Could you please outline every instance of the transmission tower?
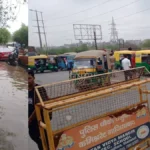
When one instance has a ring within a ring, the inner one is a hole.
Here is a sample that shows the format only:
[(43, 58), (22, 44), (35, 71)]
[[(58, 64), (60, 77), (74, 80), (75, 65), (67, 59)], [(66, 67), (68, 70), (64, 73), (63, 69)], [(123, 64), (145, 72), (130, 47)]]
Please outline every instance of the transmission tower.
[(118, 33), (116, 29), (116, 25), (114, 21), (114, 18), (112, 16), (112, 23), (110, 24), (111, 26), (111, 31), (110, 35), (111, 33), (110, 38), (110, 42), (115, 43), (119, 42), (118, 41)]

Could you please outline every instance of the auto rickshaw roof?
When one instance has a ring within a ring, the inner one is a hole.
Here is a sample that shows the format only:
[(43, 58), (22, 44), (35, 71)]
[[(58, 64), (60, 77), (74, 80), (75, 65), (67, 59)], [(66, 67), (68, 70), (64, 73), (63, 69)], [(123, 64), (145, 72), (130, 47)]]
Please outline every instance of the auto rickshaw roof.
[(150, 50), (141, 50), (139, 51), (135, 52), (138, 54), (150, 54)]
[(61, 55), (57, 55), (57, 57), (65, 57), (70, 56), (74, 56), (76, 55), (66, 54), (59, 54)]
[(113, 53), (117, 54), (115, 53), (122, 54), (132, 54), (136, 53), (136, 51), (124, 50), (122, 51), (116, 51)]
[(74, 52), (67, 52), (69, 53), (64, 53), (64, 55), (76, 55), (78, 53)]
[(57, 55), (48, 55), (48, 57), (57, 57)]
[(49, 58), (45, 55), (38, 55), (36, 56), (29, 56), (29, 58), (34, 59), (45, 59)]
[(84, 58), (98, 58), (102, 56), (107, 54), (108, 53), (102, 50), (91, 50), (87, 51), (81, 52), (76, 55), (75, 59)]

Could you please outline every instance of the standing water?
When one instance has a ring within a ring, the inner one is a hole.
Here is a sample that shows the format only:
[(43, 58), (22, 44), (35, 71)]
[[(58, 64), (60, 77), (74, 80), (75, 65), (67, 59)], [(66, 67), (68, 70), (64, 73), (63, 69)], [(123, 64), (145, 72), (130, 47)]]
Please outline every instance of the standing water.
[(27, 82), (27, 74), (25, 70), (24, 69), (17, 66), (17, 67), (7, 65), (5, 62), (0, 62), (0, 150), (27, 150), (28, 148), (28, 127), (27, 120), (28, 116), (27, 115), (27, 100)]

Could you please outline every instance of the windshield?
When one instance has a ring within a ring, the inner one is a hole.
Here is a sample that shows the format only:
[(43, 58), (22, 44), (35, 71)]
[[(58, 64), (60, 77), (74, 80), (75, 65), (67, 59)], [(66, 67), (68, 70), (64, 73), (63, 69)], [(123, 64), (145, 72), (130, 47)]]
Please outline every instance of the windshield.
[[(95, 67), (96, 63), (96, 60), (94, 59), (81, 59), (79, 60), (75, 60), (74, 63), (74, 68), (91, 68)], [(93, 60), (93, 65), (94, 63), (93, 67), (91, 64), (91, 60)]]
[(28, 56), (36, 56), (36, 52), (28, 52), (28, 54), (27, 52)]

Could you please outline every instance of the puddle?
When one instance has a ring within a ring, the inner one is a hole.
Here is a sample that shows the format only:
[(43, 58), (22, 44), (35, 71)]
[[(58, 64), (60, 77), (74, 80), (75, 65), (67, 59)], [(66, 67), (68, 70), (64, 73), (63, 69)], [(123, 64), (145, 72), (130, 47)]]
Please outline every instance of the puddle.
[(27, 150), (28, 148), (28, 136), (27, 117), (28, 119), (27, 112), (27, 92), (28, 94), (27, 88), (28, 90), (27, 81), (27, 74), (25, 70), (23, 68), (19, 67), (10, 66), (8, 65), (4, 62), (0, 62), (0, 150)]

